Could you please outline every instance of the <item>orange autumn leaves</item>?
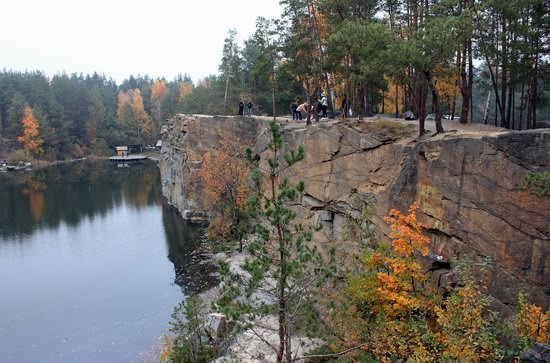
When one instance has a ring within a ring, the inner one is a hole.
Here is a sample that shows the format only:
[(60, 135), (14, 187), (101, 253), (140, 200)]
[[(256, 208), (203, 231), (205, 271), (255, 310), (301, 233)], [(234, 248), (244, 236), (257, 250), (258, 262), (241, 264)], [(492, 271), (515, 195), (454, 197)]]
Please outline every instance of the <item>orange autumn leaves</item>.
[(201, 167), (195, 176), (203, 191), (205, 204), (210, 209), (211, 219), (209, 230), (209, 234), (213, 239), (230, 240), (238, 236), (239, 223), (242, 221), (249, 192), (247, 182), (250, 171), (243, 154), (244, 143), (239, 140), (223, 140), (217, 149), (208, 152), (203, 156)]
[(428, 253), (429, 238), (422, 234), (422, 224), (417, 221), (416, 214), (418, 206), (415, 202), (410, 206), (408, 215), (404, 215), (395, 209), (390, 211), (389, 215), (383, 219), (391, 225), (391, 228), (390, 238), (392, 238), (392, 246), (395, 253), (402, 257), (411, 257), (416, 250), (425, 257)]
[(249, 168), (238, 143), (234, 143), (227, 141), (222, 141), (218, 149), (206, 153), (203, 159), (201, 167), (197, 175), (201, 182), (206, 197), (206, 201), (210, 208), (214, 207), (225, 200), (229, 201), (235, 204), (239, 210), (244, 211), (247, 195), (248, 188), (246, 183), (249, 173)]
[(154, 124), (155, 133), (157, 133), (160, 128), (161, 122), (162, 112), (161, 108), (162, 102), (168, 93), (168, 87), (165, 80), (154, 80), (151, 86), (151, 95), (152, 113)]
[(515, 323), (516, 328), (520, 337), (529, 341), (534, 341), (540, 343), (550, 343), (550, 310), (544, 312), (541, 307), (529, 303), (526, 298), (525, 294), (520, 294), (519, 298), (518, 311)]
[(434, 308), (437, 318), (438, 329), (435, 333), (435, 343), (442, 357), (446, 360), (472, 362), (488, 362), (499, 360), (499, 344), (486, 312), (491, 300), (472, 285), (467, 285), (459, 289), (441, 304)]
[(420, 292), (419, 287), (426, 281), (426, 276), (422, 273), (421, 268), (414, 258), (414, 254), (418, 253), (425, 256), (428, 252), (429, 239), (422, 234), (422, 226), (417, 220), (416, 215), (417, 205), (413, 204), (409, 209), (409, 215), (404, 215), (396, 210), (392, 210), (389, 215), (384, 218), (390, 225), (391, 250), (389, 253), (379, 252), (368, 253), (364, 258), (363, 263), (365, 269), (377, 271), (372, 292), (374, 292), (373, 297), (378, 307), (378, 312), (382, 312), (388, 316), (395, 316), (423, 305), (427, 303)]
[(16, 139), (22, 144), (24, 149), (30, 154), (35, 157), (36, 157), (42, 153), (42, 147), (43, 141), (39, 135), (39, 124), (37, 119), (34, 114), (32, 109), (27, 106), (24, 110), (24, 114), (23, 118), (21, 122), (23, 127), (23, 134)]
[(140, 90), (137, 88), (126, 92), (120, 91), (118, 95), (118, 99), (117, 118), (120, 123), (131, 125), (137, 129), (138, 139), (142, 134), (146, 137), (151, 137), (153, 132), (151, 119), (145, 110), (142, 96)]
[[(460, 265), (456, 266), (458, 287), (448, 292), (448, 296), (439, 296), (427, 281), (427, 276), (417, 261), (418, 257), (427, 255), (430, 241), (423, 233), (423, 227), (416, 217), (418, 206), (413, 204), (406, 215), (393, 209), (385, 219), (390, 225), (391, 244), (380, 243), (372, 249), (367, 250), (361, 259), (362, 272), (348, 277), (346, 291), (327, 319), (328, 325), (334, 337), (330, 343), (330, 348), (334, 351), (352, 350), (345, 356), (351, 361), (359, 361), (367, 356), (381, 362), (404, 361), (456, 361), (473, 362), (500, 361), (507, 354), (513, 355), (513, 349), (520, 351), (531, 346), (535, 342), (549, 342), (550, 312), (527, 302), (525, 296), (520, 295), (516, 324), (517, 335), (502, 337), (502, 330), (490, 314), (491, 298), (483, 293), (475, 279), (462, 279), (458, 276)], [(331, 299), (338, 300), (336, 293)]]

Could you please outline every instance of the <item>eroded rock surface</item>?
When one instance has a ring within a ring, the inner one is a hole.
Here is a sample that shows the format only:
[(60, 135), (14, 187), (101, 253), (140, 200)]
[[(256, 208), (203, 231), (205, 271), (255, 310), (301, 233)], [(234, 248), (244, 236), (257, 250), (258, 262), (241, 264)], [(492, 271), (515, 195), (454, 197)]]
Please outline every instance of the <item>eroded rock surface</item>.
[[(325, 227), (315, 240), (321, 245), (335, 245), (340, 250), (359, 251), (360, 243), (349, 239), (346, 230), (350, 219), (359, 216), (361, 201), (371, 201), (373, 208), (372, 222), (382, 237), (389, 232), (383, 217), (392, 207), (404, 211), (416, 200), (419, 204), (419, 217), (430, 233), (432, 256), (442, 256), (442, 264), (434, 279), (444, 280), (448, 262), (454, 257), (466, 255), (478, 262), (490, 261), (489, 290), (504, 305), (514, 304), (518, 290), (526, 290), (535, 302), (548, 308), (550, 304), (550, 197), (539, 197), (519, 188), (528, 172), (550, 171), (550, 130), (513, 132), (497, 130), (462, 129), (416, 140), (415, 124), (402, 122), (403, 127), (385, 127), (384, 122), (369, 119), (364, 121), (320, 123), (307, 128), (302, 124), (283, 124), (286, 149), (293, 149), (302, 143), (306, 150), (306, 158), (284, 172), (292, 181), (305, 180), (306, 193), (300, 205), (295, 206), (302, 218), (323, 223)], [(256, 139), (256, 152), (265, 159), (268, 132), (263, 131), (268, 120), (244, 118), (193, 116), (178, 116), (169, 122), (164, 131), (161, 167), (164, 194), (187, 218), (204, 214), (201, 187), (192, 179), (205, 153), (224, 138)]]
[(178, 115), (172, 119), (161, 130), (163, 145), (159, 162), (161, 173), (163, 194), (167, 197), (169, 203), (175, 206), (186, 219), (193, 220), (206, 220), (207, 211), (204, 206), (202, 188), (195, 175), (200, 168), (205, 153), (220, 145), (223, 140), (239, 140), (253, 144), (260, 127), (265, 126), (265, 122), (251, 118), (239, 117), (240, 118), (227, 117), (192, 116)]

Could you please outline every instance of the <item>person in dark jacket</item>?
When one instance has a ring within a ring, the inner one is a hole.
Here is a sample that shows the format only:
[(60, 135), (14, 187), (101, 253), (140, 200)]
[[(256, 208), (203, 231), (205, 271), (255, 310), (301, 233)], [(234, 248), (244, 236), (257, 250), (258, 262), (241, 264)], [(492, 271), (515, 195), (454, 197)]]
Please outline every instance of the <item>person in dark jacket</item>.
[(241, 115), (244, 115), (244, 104), (241, 100), (239, 103), (239, 113), (237, 114)]
[(344, 94), (341, 105), (341, 109), (343, 117), (343, 118), (347, 118), (348, 116), (348, 110), (349, 106), (348, 101), (347, 94)]
[(299, 118), (297, 110), (298, 106), (296, 102), (293, 102), (291, 106), (292, 114), (292, 119), (294, 120), (298, 120)]
[(252, 115), (253, 105), (251, 101), (249, 101), (247, 105), (248, 112), (248, 116), (251, 117)]

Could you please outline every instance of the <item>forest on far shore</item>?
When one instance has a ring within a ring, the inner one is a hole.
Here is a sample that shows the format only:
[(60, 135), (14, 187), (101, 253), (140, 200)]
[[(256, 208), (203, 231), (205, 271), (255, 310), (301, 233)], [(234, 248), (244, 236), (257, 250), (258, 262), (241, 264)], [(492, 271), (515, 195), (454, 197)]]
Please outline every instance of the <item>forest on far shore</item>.
[(172, 79), (154, 79), (148, 76), (131, 76), (120, 84), (103, 74), (56, 74), (51, 77), (39, 71), (0, 70), (0, 157), (15, 160), (38, 158), (52, 160), (111, 154), (115, 145), (133, 144), (152, 145), (158, 140), (163, 121), (177, 113), (220, 114), (237, 114), (239, 101), (254, 103), (254, 114), (282, 116), (291, 114), (291, 104), (307, 102), (313, 108), (324, 92), (328, 99), (329, 115), (339, 116), (345, 94), (353, 117), (386, 114), (401, 118), (405, 111), (411, 111), (419, 121), (419, 133), (424, 133), (424, 120), (428, 117), (436, 119), (438, 133), (443, 130), (438, 120), (449, 119), (464, 123), (484, 123), (517, 130), (540, 127), (550, 119), (549, 94), (550, 75), (549, 58), (550, 14), (547, 3), (542, 0), (516, 1), (490, 0), (337, 0), (282, 0), (283, 13), (280, 19), (257, 18), (256, 32), (241, 44), (236, 41), (236, 31), (229, 30), (221, 54), (218, 72), (194, 83), (185, 73)]

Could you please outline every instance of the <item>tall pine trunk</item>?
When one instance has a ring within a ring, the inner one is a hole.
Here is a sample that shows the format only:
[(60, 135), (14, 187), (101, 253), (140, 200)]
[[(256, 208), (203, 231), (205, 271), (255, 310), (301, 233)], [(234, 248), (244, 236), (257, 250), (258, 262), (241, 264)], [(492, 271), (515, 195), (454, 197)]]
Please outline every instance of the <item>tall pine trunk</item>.
[(484, 109), (483, 124), (487, 125), (490, 108), (491, 92), (491, 90), (489, 90), (487, 96), (485, 107)]
[(523, 119), (525, 100), (525, 85), (523, 82), (521, 86), (520, 106), (519, 126), (519, 130), (522, 130), (523, 126)]
[(432, 105), (435, 115), (436, 133), (443, 133), (444, 131), (441, 118), (440, 101), (438, 93), (436, 88), (433, 82), (432, 76), (430, 71), (424, 71), (424, 72), (432, 97)]
[(395, 81), (395, 117), (398, 118), (399, 118), (399, 88), (398, 83), (399, 82)]
[(468, 86), (470, 97), (470, 107), (471, 113), (470, 122), (474, 124), (474, 119), (473, 108), (474, 110), (473, 95), (474, 91), (473, 88), (474, 76), (473, 53), (472, 39), (470, 37), (468, 44)]
[(275, 92), (275, 73), (273, 69), (272, 73), (273, 71), (271, 78), (272, 97), (272, 102), (273, 116), (273, 120), (276, 120), (276, 111)]
[(508, 121), (506, 117), (506, 100), (508, 81), (508, 55), (507, 51), (508, 47), (507, 35), (507, 24), (506, 19), (503, 14), (502, 19), (502, 41), (502, 61), (501, 84), (501, 102), (500, 113), (501, 119), (500, 126), (505, 128), (509, 128)]
[(419, 118), (419, 135), (422, 136), (425, 132), (426, 134), (425, 125), (425, 120), (427, 115), (426, 110), (427, 93), (427, 89), (423, 86), (419, 87), (418, 88), (418, 96)]
[(461, 55), (460, 70), (460, 80), (461, 102), (462, 102), (460, 120), (459, 118), (460, 123), (467, 123), (468, 119), (469, 110), (470, 104), (470, 91), (468, 81), (466, 65), (467, 51), (467, 45), (465, 44), (463, 51)]
[(224, 102), (224, 114), (228, 113), (227, 112), (227, 102), (229, 86), (230, 76), (232, 69), (233, 53), (231, 47), (231, 54), (228, 65), (226, 71), (227, 72), (225, 82)]

